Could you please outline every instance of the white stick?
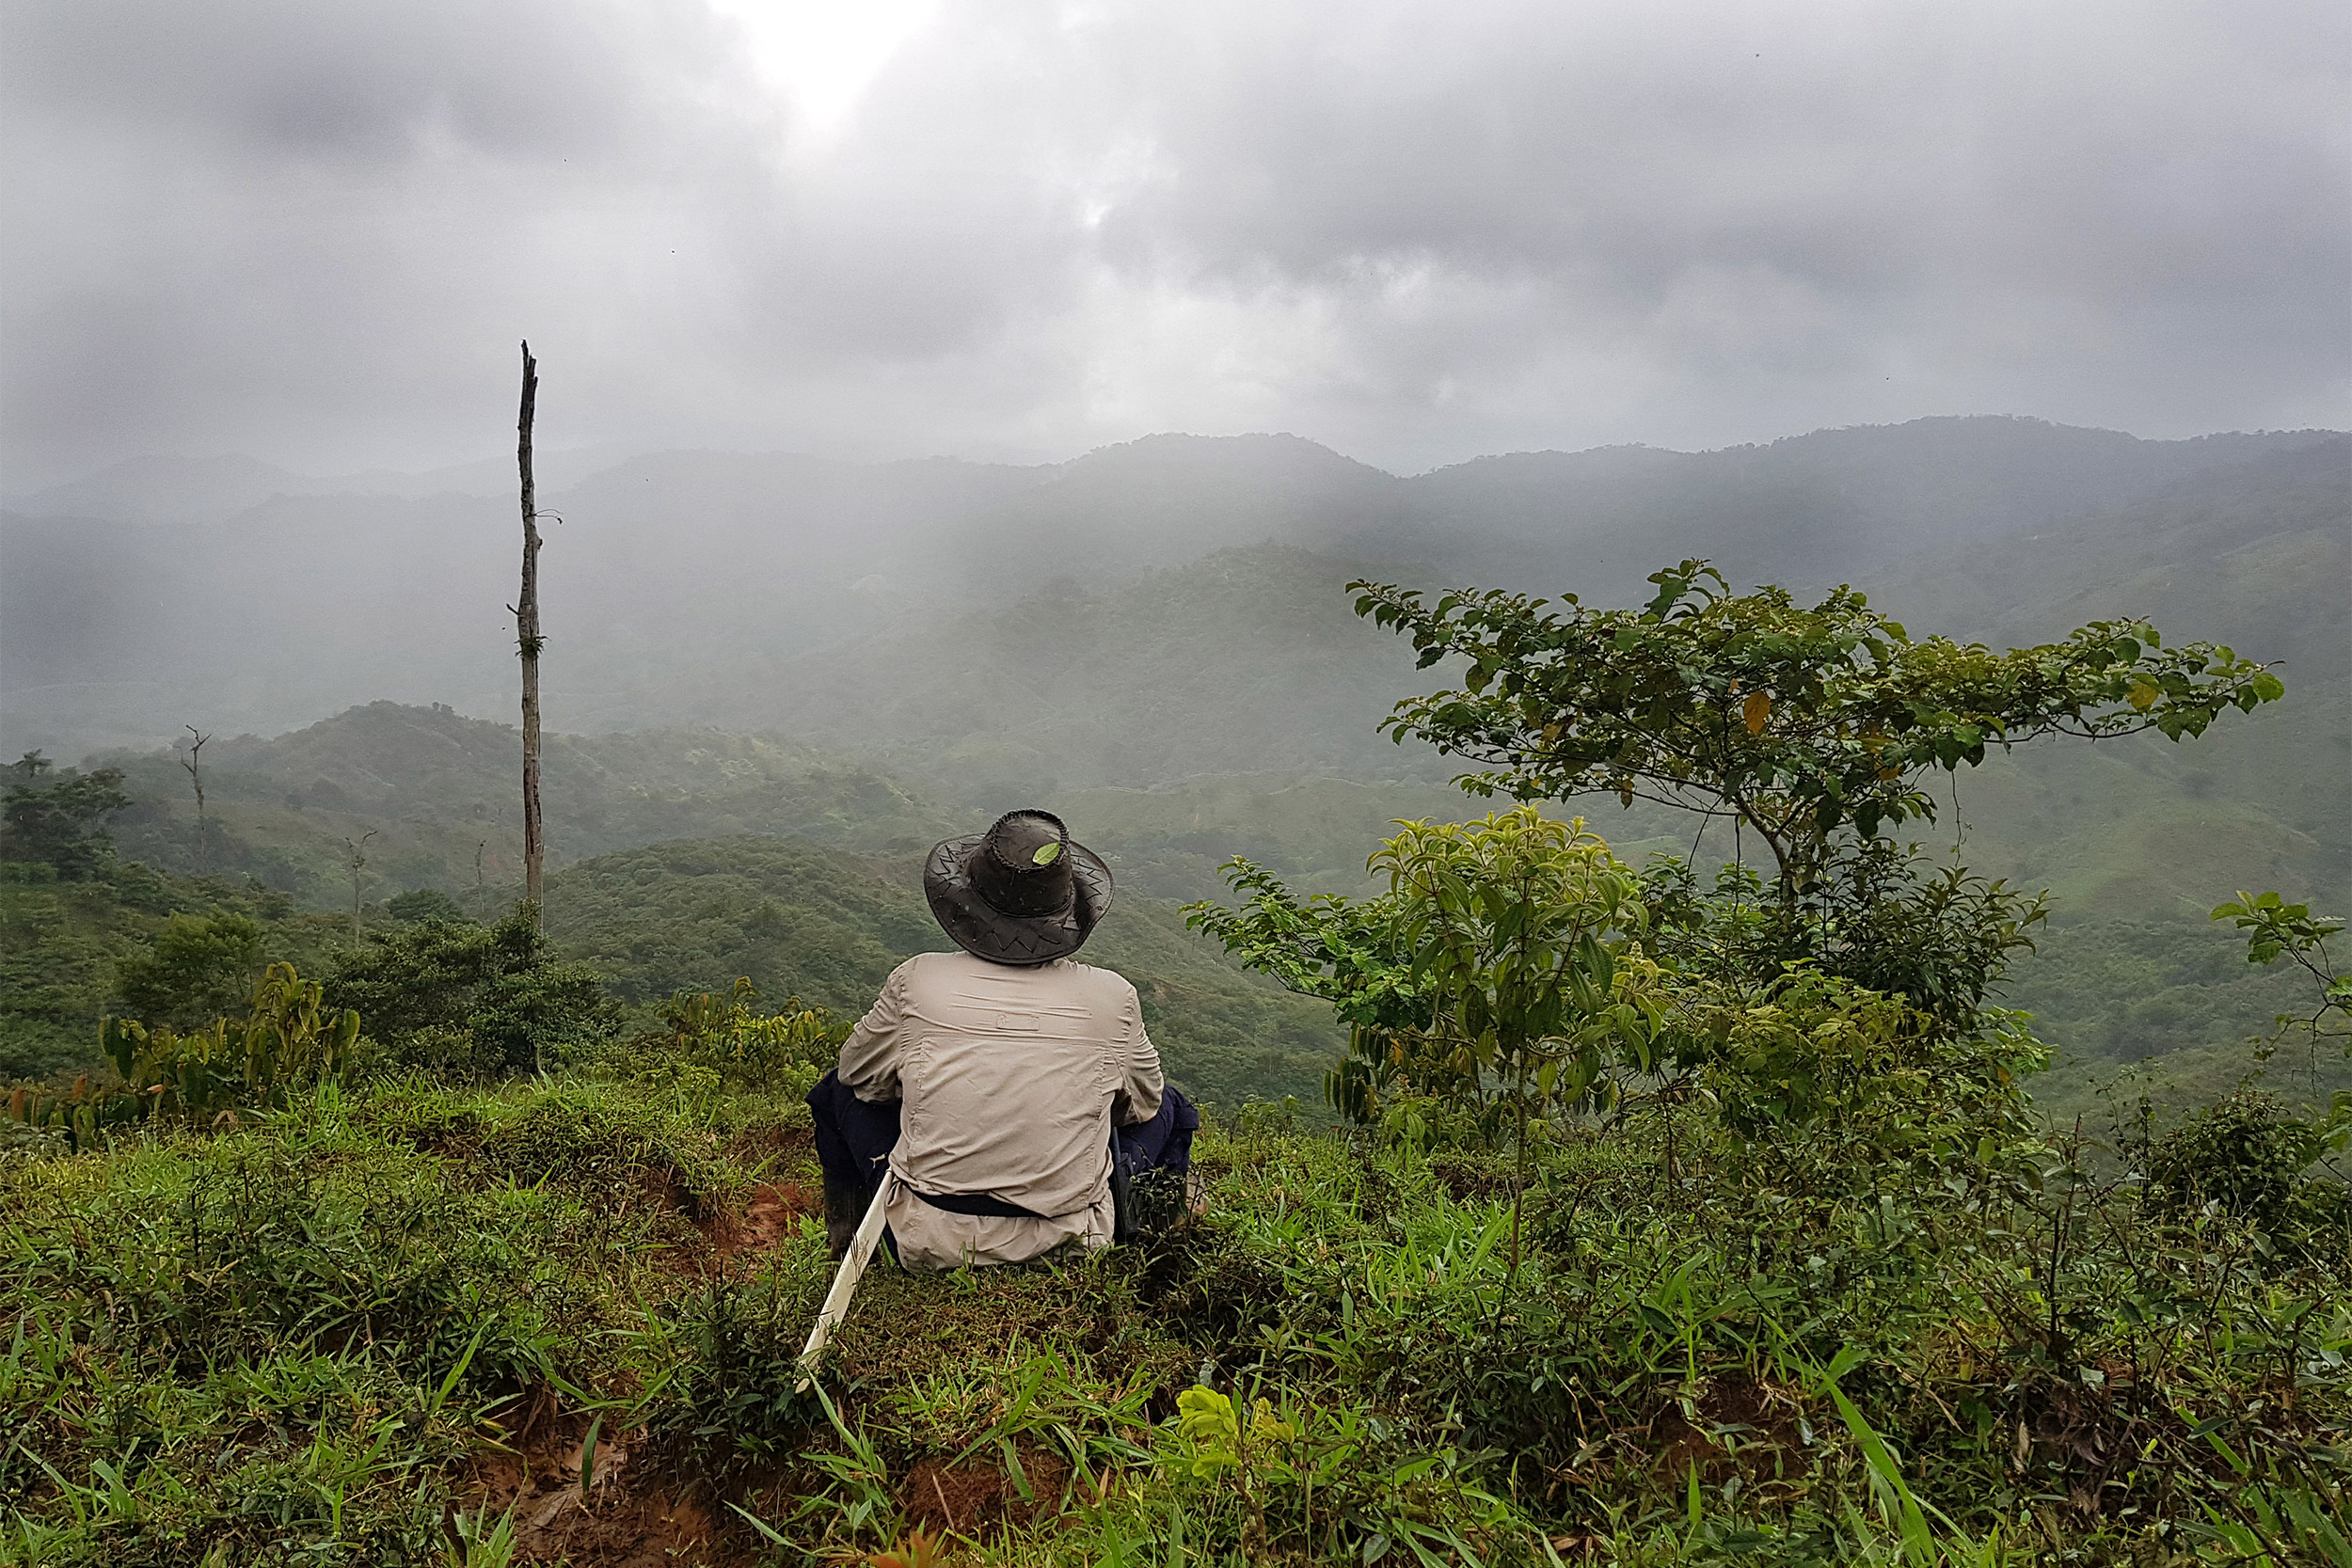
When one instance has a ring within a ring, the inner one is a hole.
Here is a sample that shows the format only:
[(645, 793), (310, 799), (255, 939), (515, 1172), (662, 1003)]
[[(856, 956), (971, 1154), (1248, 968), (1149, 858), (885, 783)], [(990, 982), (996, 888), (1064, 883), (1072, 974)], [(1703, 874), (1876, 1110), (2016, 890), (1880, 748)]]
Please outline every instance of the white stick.
[(883, 1201), (893, 1175), (886, 1172), (846, 1252), (798, 1361), (802, 1372), (795, 1388), (796, 1395), (807, 1392), (812, 1383), (816, 1364), (834, 1325), (842, 1320), (885, 1227)]

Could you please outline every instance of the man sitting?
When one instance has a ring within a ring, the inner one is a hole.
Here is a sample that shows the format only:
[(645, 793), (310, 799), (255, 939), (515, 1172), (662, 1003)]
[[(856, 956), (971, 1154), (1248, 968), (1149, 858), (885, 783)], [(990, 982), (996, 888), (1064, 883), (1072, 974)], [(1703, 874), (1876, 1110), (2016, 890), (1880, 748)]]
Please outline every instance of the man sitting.
[(1113, 880), (1102, 859), (1071, 840), (1060, 818), (1041, 811), (1014, 811), (981, 833), (946, 840), (932, 848), (923, 878), (932, 912), (961, 951), (921, 954), (899, 965), (841, 1050), (838, 1067), (810, 1093), (832, 1250), (840, 1257), (880, 1183), (887, 1183), (882, 1204), (899, 1261), (913, 1270), (1022, 1262), (1073, 1239), (1093, 1248), (1126, 1239), (1114, 1192), (1135, 1180), (1183, 1185), (1198, 1113), (1165, 1079), (1130, 982), (1071, 958), (1109, 909)]

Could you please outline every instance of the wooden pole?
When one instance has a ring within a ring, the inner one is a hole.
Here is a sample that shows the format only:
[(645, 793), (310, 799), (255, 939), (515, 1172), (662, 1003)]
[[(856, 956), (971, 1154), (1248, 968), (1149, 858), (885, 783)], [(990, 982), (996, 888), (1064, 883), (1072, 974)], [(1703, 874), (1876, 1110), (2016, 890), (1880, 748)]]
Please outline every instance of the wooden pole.
[(540, 784), (541, 724), (539, 694), (539, 658), (544, 641), (540, 631), (536, 562), (541, 540), (537, 531), (532, 451), (532, 431), (537, 386), (536, 364), (525, 341), (521, 345), (523, 372), (518, 427), (518, 462), (523, 541), (519, 602), (515, 606), (521, 669), (522, 781), (526, 895), (540, 930), (545, 928), (543, 870), (544, 853)]

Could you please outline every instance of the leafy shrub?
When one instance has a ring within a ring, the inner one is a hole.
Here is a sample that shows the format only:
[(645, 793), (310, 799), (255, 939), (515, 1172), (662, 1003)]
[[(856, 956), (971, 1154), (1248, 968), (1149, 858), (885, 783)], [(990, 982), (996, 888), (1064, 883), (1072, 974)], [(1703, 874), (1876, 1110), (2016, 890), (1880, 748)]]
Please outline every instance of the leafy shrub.
[(1789, 965), (1801, 963), (1905, 1003), (1939, 1030), (1963, 1034), (1978, 1027), (1985, 998), (2008, 973), (2012, 954), (2033, 946), (2030, 932), (2046, 919), (2045, 902), (1950, 865), (1936, 870), (1885, 840), (1843, 841), (1829, 849), (1822, 876), (1782, 900), (1769, 896), (1755, 870), (1736, 862), (1719, 868), (1711, 890), (1702, 891), (1691, 864), (1676, 856), (1654, 855), (1643, 874), (1652, 952), (1682, 974), (1739, 986), (1772, 981)]
[[(519, 909), (489, 927), (433, 918), (374, 935), (365, 947), (342, 955), (326, 985), (335, 1006), (356, 1008), (395, 1062), (413, 1059), (406, 1042), (421, 1030), (464, 1031), (475, 1043), (469, 1059), (484, 1071), (500, 1072), (534, 1069), (609, 1039), (617, 1028), (618, 1010), (604, 995), (599, 975), (584, 966), (557, 962), (529, 910)], [(448, 1059), (454, 1055), (444, 1039), (429, 1042), (424, 1054)]]
[(210, 1127), (240, 1108), (282, 1108), (294, 1093), (340, 1074), (350, 1062), (360, 1026), (356, 1012), (324, 1009), (320, 985), (301, 980), (291, 964), (271, 964), (255, 989), (245, 1019), (217, 1019), (212, 1028), (182, 1035), (167, 1025), (112, 1018), (101, 1021), (100, 1042), (119, 1082), (93, 1087), (85, 1073), (64, 1096), (51, 1096), (22, 1085), (10, 1095), (8, 1113), (11, 1121), (62, 1130), (78, 1148), (104, 1130), (142, 1119), (179, 1118)]
[(2307, 1179), (2306, 1173), (2344, 1138), (2335, 1119), (2315, 1124), (2293, 1114), (2273, 1095), (2242, 1089), (2156, 1141), (2147, 1151), (2148, 1203), (2153, 1213), (2172, 1220), (2193, 1215), (2210, 1204), (2228, 1215), (2276, 1233), (2309, 1224), (2344, 1201), (2340, 1183)]
[(414, 1069), (437, 1078), (467, 1079), (497, 1076), (505, 1068), (502, 1053), (486, 1049), (469, 1029), (435, 1024), (413, 1029), (388, 1041), (374, 1041), (375, 1048), (365, 1060), (371, 1069)]
[(405, 925), (429, 920), (464, 924), (474, 924), (454, 898), (438, 888), (419, 888), (397, 895), (386, 902), (385, 911), (395, 922)]
[(118, 768), (100, 768), (85, 776), (71, 768), (51, 779), (49, 760), (33, 752), (9, 768), (18, 779), (0, 797), (0, 861), (23, 862), (50, 867), (57, 879), (70, 881), (88, 879), (97, 876), (114, 847), (103, 826), (108, 816), (132, 805), (131, 798), (121, 789), (124, 774)]
[(173, 915), (157, 934), (151, 953), (119, 964), (115, 987), (126, 1014), (149, 1023), (184, 1027), (225, 1016), (247, 1002), (264, 966), (264, 934), (259, 922), (241, 912), (223, 912), (207, 916)]
[(339, 1074), (349, 1062), (360, 1029), (357, 1012), (326, 1008), (322, 985), (302, 981), (291, 964), (271, 964), (253, 992), (248, 1015), (243, 1021), (218, 1020), (212, 1029), (181, 1036), (163, 1026), (152, 1028), (134, 1020), (106, 1020), (101, 1040), (130, 1092), (151, 1103), (154, 1115), (185, 1117), (202, 1125), (239, 1106), (267, 1109), (283, 1106), (294, 1091)]
[(759, 1010), (759, 991), (747, 976), (738, 978), (729, 993), (677, 991), (660, 1005), (657, 1014), (662, 1027), (633, 1041), (635, 1060), (691, 1064), (716, 1071), (724, 1081), (776, 1090), (796, 1098), (804, 1096), (834, 1063), (851, 1026), (821, 1008), (804, 1007), (795, 996), (771, 1014)]

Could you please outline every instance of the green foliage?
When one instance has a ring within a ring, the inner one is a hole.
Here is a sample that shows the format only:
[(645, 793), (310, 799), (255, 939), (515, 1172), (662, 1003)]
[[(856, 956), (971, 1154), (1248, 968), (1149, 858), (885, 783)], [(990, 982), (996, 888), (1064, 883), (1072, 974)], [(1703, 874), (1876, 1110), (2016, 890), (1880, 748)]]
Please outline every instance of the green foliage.
[(322, 985), (301, 980), (292, 965), (272, 963), (253, 990), (248, 1014), (241, 1022), (219, 1018), (211, 1029), (178, 1035), (167, 1025), (110, 1017), (101, 1026), (101, 1045), (131, 1096), (156, 1117), (178, 1117), (207, 1126), (238, 1109), (280, 1109), (293, 1094), (338, 1075), (349, 1065), (360, 1028), (359, 1015), (350, 1008), (326, 1008)]
[[(342, 953), (326, 985), (333, 1006), (356, 1009), (393, 1060), (447, 1066), (461, 1053), (473, 1070), (495, 1073), (534, 1069), (569, 1053), (588, 1052), (612, 1036), (619, 1023), (596, 970), (556, 960), (530, 909), (519, 908), (491, 927), (428, 919), (373, 935), (366, 946)], [(470, 1052), (453, 1051), (453, 1034), (470, 1041)]]
[(726, 1080), (803, 1097), (834, 1063), (850, 1025), (821, 1008), (803, 1007), (796, 996), (772, 1012), (761, 1012), (758, 990), (747, 977), (738, 977), (730, 993), (676, 991), (657, 1009), (660, 1029), (640, 1037), (633, 1044), (640, 1060), (648, 1054), (713, 1070)]
[(385, 912), (397, 923), (407, 924), (430, 920), (463, 922), (469, 919), (463, 908), (448, 894), (433, 888), (421, 888), (398, 895), (386, 901)]
[(1868, 990), (1902, 998), (1934, 1027), (1963, 1034), (1977, 1027), (1986, 999), (2009, 973), (2012, 954), (2034, 947), (2030, 932), (2046, 919), (2046, 898), (2025, 896), (1953, 863), (1932, 870), (1882, 839), (1840, 846), (1820, 878), (1785, 905), (1765, 897), (1756, 875), (1738, 863), (1719, 867), (1711, 892), (1701, 893), (1692, 866), (1676, 856), (1655, 855), (1642, 876), (1651, 916), (1651, 949), (1681, 974), (1738, 985), (1772, 980), (1792, 964), (1809, 964)]
[(2288, 1110), (2274, 1096), (2242, 1090), (2192, 1117), (2148, 1146), (2144, 1152), (2151, 1213), (2174, 1219), (2197, 1214), (2209, 1204), (2232, 1218), (2246, 1221), (2282, 1240), (2312, 1231), (2342, 1231), (2352, 1219), (2343, 1182), (2314, 1170), (2331, 1152), (2341, 1152), (2352, 1136), (2352, 1096), (2339, 1096), (2333, 1113), (2324, 1120), (2306, 1120)]
[(90, 880), (113, 848), (103, 826), (107, 817), (132, 805), (131, 797), (122, 790), (123, 773), (119, 768), (102, 768), (86, 775), (71, 768), (49, 778), (50, 764), (34, 752), (11, 768), (19, 779), (0, 795), (0, 860), (48, 865), (61, 880)]
[(1651, 576), (1659, 593), (1644, 610), (1594, 610), (1566, 594), (1564, 613), (1547, 612), (1548, 600), (1500, 591), (1458, 591), (1425, 606), (1420, 592), (1356, 581), (1358, 612), (1410, 637), (1424, 668), (1451, 657), (1468, 662), (1462, 688), (1401, 702), (1384, 727), (1488, 767), (1460, 782), (1533, 800), (1602, 791), (1736, 818), (1772, 851), (1789, 896), (1820, 875), (1834, 836), (1843, 828), (1874, 838), (1883, 826), (1935, 816), (1923, 775), (1981, 764), (1987, 750), (2054, 733), (2095, 739), (2152, 729), (2170, 738), (2200, 735), (2223, 712), (2278, 700), (2284, 687), (2266, 667), (2208, 643), (2168, 648), (2145, 623), (2096, 622), (2054, 643), (1999, 653), (1938, 637), (1917, 641), (1844, 586), (1807, 610), (1778, 586), (1733, 596), (1720, 573), (1695, 559)]
[(1661, 1057), (1685, 1073), (1723, 1127), (1772, 1160), (1804, 1162), (1811, 1186), (1834, 1186), (1855, 1162), (1917, 1162), (1925, 1174), (1957, 1154), (1983, 1160), (2024, 1142), (2034, 1124), (2025, 1090), (2026, 1077), (2046, 1066), (2049, 1055), (2018, 1015), (1993, 1014), (1966, 1032), (1942, 1028), (1899, 996), (1889, 996), (1805, 965), (1794, 965), (1767, 984), (1676, 987)]
[(1389, 874), (1400, 943), (1410, 955), (1409, 974), (1433, 1006), (1428, 1039), (1450, 1053), (1483, 1118), (1514, 1123), (1514, 1142), (1524, 1145), (1528, 1122), (1581, 1110), (1596, 1094), (1606, 1100), (1605, 1067), (1645, 1072), (1661, 1016), (1650, 969), (1630, 947), (1647, 919), (1635, 879), (1581, 823), (1557, 823), (1526, 805), (1470, 824), (1406, 823), (1372, 856), (1373, 868)]
[(247, 914), (230, 911), (205, 916), (174, 914), (156, 934), (151, 952), (119, 966), (116, 991), (125, 1013), (152, 1025), (188, 1026), (226, 1015), (247, 1002), (266, 962), (267, 941), (262, 924)]
[(2213, 920), (2230, 919), (2247, 936), (2249, 963), (2268, 966), (2287, 957), (2319, 988), (2305, 1015), (2281, 1015), (2277, 1022), (2281, 1036), (2291, 1029), (2306, 1035), (2315, 1046), (2323, 1037), (2342, 1038), (2346, 1054), (2352, 1054), (2352, 973), (2337, 972), (2327, 951), (2327, 939), (2344, 929), (2342, 920), (2312, 915), (2308, 904), (2285, 902), (2277, 892), (2266, 891), (2257, 895), (2245, 893), (2211, 911)]
[[(135, 1097), (105, 1084), (93, 1085), (89, 1073), (78, 1074), (68, 1088), (54, 1093), (21, 1084), (10, 1091), (0, 1130), (20, 1137), (38, 1133), (58, 1137), (69, 1151), (99, 1147), (110, 1130), (135, 1123), (146, 1116), (149, 1108)], [(31, 1142), (38, 1148), (42, 1140), (36, 1136)]]
[[(143, 969), (153, 958), (153, 943), (178, 912), (199, 921), (231, 915), (252, 920), (263, 934), (262, 960), (290, 961), (307, 973), (323, 968), (326, 948), (339, 938), (332, 917), (294, 914), (283, 896), (258, 886), (176, 877), (136, 863), (110, 857), (88, 881), (58, 881), (45, 866), (0, 863), (0, 1081), (69, 1074), (99, 1066), (96, 1027), (102, 1014), (125, 1011), (118, 976)], [(199, 976), (211, 991), (213, 1005), (186, 1015), (161, 1014), (183, 1023), (241, 1011), (262, 965), (257, 963), (237, 985), (216, 972)]]
[(1184, 906), (1186, 925), (1209, 934), (1244, 966), (1272, 977), (1293, 993), (1327, 1002), (1349, 1030), (1347, 1055), (1325, 1076), (1326, 1101), (1359, 1124), (1376, 1122), (1397, 1096), (1450, 1094), (1462, 1076), (1449, 1051), (1429, 1046), (1434, 1003), (1417, 987), (1394, 897), (1365, 901), (1322, 893), (1301, 903), (1273, 874), (1240, 857), (1224, 867), (1231, 891), (1247, 895), (1236, 910), (1204, 900)]

